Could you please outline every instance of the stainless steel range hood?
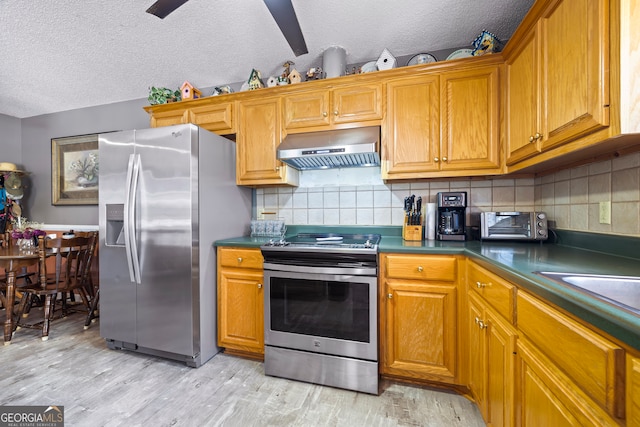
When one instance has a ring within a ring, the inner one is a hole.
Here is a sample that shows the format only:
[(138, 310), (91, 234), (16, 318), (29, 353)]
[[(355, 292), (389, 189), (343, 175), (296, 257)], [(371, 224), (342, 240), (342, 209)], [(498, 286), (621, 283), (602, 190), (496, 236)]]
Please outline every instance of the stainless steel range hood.
[(279, 146), (277, 152), (278, 159), (297, 169), (304, 170), (373, 166), (380, 166), (379, 150), (380, 142), (380, 127), (372, 127), (293, 134), (288, 135)]

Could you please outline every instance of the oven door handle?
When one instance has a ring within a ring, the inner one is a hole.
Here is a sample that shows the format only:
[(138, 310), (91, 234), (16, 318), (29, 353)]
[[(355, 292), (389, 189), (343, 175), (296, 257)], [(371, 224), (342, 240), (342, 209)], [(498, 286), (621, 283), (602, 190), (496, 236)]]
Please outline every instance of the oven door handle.
[(367, 276), (377, 276), (377, 267), (317, 267), (293, 265), (284, 264), (264, 263), (263, 266), (264, 270), (279, 272), (286, 272), (312, 274), (335, 275), (342, 277)]

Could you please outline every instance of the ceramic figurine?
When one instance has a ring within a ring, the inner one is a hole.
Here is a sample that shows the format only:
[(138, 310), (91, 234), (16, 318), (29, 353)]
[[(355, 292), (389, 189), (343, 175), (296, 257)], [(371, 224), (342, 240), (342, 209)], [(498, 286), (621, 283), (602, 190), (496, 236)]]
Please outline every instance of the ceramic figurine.
[(499, 51), (501, 46), (501, 41), (493, 34), (485, 30), (483, 30), (481, 34), (474, 40), (473, 44), (474, 48), (472, 52), (472, 56), (480, 56), (485, 54), (494, 53)]

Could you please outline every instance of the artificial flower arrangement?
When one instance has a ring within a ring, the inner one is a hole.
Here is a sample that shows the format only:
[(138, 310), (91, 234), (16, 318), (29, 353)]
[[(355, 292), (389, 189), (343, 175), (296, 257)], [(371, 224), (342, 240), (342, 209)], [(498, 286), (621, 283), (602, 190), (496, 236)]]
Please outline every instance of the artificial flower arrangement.
[(12, 239), (20, 240), (30, 242), (34, 242), (32, 243), (37, 247), (38, 237), (46, 235), (46, 232), (42, 230), (42, 224), (37, 222), (29, 221), (25, 218), (19, 216), (12, 220), (13, 227), (11, 234)]

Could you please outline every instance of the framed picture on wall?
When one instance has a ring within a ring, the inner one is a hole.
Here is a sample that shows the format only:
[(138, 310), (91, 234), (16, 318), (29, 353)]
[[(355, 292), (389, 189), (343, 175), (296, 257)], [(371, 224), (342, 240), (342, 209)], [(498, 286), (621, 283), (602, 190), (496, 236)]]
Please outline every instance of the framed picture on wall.
[(84, 135), (51, 139), (52, 167), (52, 205), (98, 205), (98, 173), (99, 169), (98, 146), (98, 134)]

